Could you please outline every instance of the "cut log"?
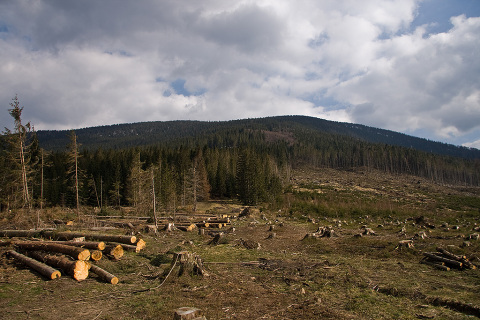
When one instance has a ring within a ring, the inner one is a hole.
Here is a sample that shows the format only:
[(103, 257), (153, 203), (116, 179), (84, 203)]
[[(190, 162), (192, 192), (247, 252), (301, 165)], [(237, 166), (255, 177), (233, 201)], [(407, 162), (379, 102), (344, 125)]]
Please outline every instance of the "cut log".
[(82, 247), (87, 249), (96, 250), (104, 250), (106, 245), (105, 246), (105, 242), (99, 241), (101, 242), (85, 241), (80, 242), (72, 241), (52, 241), (52, 243), (64, 244), (66, 245), (78, 247)]
[(439, 261), (443, 262), (447, 265), (452, 266), (458, 268), (462, 268), (463, 264), (463, 263), (458, 261), (442, 257), (437, 255), (433, 253), (424, 252), (424, 255), (430, 259), (434, 260), (435, 261)]
[(199, 320), (206, 319), (206, 318), (202, 316), (202, 314), (201, 310), (196, 308), (190, 307), (182, 307), (177, 309), (176, 308), (173, 319), (176, 320), (193, 320), (197, 319)]
[(118, 245), (122, 246), (123, 250), (126, 251), (136, 252), (137, 253), (141, 251), (142, 245), (138, 246), (138, 243), (135, 245), (121, 244), (111, 243), (111, 245)]
[(33, 258), (43, 262), (51, 266), (59, 268), (63, 270), (67, 274), (71, 276), (78, 281), (84, 280), (88, 277), (89, 263), (85, 261), (76, 260), (72, 260), (64, 256), (51, 255), (37, 251), (32, 251), (28, 254)]
[(135, 251), (138, 252), (142, 250), (146, 247), (146, 242), (142, 239), (138, 239), (138, 240), (136, 243), (137, 250)]
[(36, 237), (40, 236), (42, 234), (42, 230), (1, 230), (0, 232), (0, 236), (2, 237), (6, 237), (10, 238), (15, 237), (26, 237), (24, 238)]
[(87, 249), (56, 243), (39, 241), (22, 241), (20, 242), (15, 242), (14, 244), (15, 246), (24, 250), (37, 251), (42, 250), (42, 251), (62, 253), (63, 254), (69, 255), (75, 259), (80, 260), (88, 260), (90, 257), (90, 251)]
[(28, 257), (13, 250), (8, 251), (8, 253), (13, 258), (41, 274), (43, 276), (49, 279), (53, 279), (60, 278), (61, 274), (60, 271), (57, 270), (39, 261), (32, 258)]
[(476, 269), (476, 266), (468, 260), (466, 256), (462, 256), (456, 255), (444, 249), (439, 247), (438, 249), (437, 247), (437, 251), (441, 253), (446, 257), (450, 259), (458, 261), (462, 263), (463, 263), (464, 266), (471, 269)]
[(195, 224), (179, 225), (175, 224), (175, 227), (180, 230), (183, 231), (189, 232), (193, 231), (196, 227), (196, 225)]
[(72, 232), (44, 232), (43, 235), (57, 239), (61, 239), (70, 240), (74, 238), (80, 237), (84, 237), (88, 240), (94, 240), (110, 242), (117, 242), (121, 243), (132, 244), (136, 243), (137, 239), (135, 236), (113, 235), (95, 234), (91, 234)]
[(91, 257), (91, 260), (97, 261), (101, 260), (101, 259), (103, 255), (102, 251), (98, 250), (94, 250), (90, 252), (91, 254), (90, 259)]
[(422, 260), (421, 263), (432, 266), (438, 269), (446, 271), (450, 271), (450, 268), (444, 265), (443, 263), (439, 262), (433, 262), (425, 260)]
[(118, 244), (120, 245), (107, 245), (103, 252), (104, 252), (104, 254), (113, 259), (118, 260), (124, 255), (124, 251), (122, 245)]
[(194, 224), (199, 228), (207, 228), (211, 225), (210, 224), (209, 222), (198, 222)]
[(117, 277), (101, 268), (93, 264), (90, 264), (90, 272), (91, 272), (97, 275), (104, 281), (115, 285), (119, 281)]
[(459, 261), (466, 260), (466, 256), (462, 256), (456, 255), (440, 247), (437, 247), (437, 251), (441, 253), (446, 257), (453, 260)]

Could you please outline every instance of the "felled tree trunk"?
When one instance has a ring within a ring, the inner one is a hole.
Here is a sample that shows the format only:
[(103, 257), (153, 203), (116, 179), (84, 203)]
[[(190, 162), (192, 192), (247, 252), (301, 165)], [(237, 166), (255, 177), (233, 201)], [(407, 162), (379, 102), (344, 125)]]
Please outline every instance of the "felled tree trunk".
[(88, 240), (94, 240), (110, 242), (116, 242), (129, 244), (133, 244), (137, 242), (137, 238), (134, 236), (112, 235), (96, 234), (91, 234), (72, 232), (44, 232), (44, 235), (47, 236), (58, 239), (63, 239), (70, 240), (74, 238), (80, 237), (84, 237)]
[(65, 256), (61, 256), (51, 255), (37, 251), (32, 251), (28, 254), (33, 258), (43, 262), (51, 266), (59, 268), (63, 270), (67, 274), (73, 277), (75, 280), (80, 281), (85, 279), (88, 277), (89, 265), (86, 261), (76, 260), (71, 260)]
[(113, 284), (117, 284), (119, 280), (118, 279), (117, 277), (101, 268), (93, 264), (90, 264), (90, 272), (91, 272), (99, 276), (103, 281)]
[(86, 241), (53, 241), (53, 243), (63, 244), (66, 245), (78, 247), (82, 247), (87, 249), (96, 250), (104, 250), (106, 245), (105, 246), (105, 242), (101, 241), (100, 242)]
[(41, 230), (1, 230), (0, 232), (0, 236), (3, 237), (10, 237), (8, 238), (17, 237), (22, 237), (26, 238), (39, 236), (43, 233), (42, 232)]
[(38, 251), (39, 250), (50, 252), (55, 252), (65, 254), (70, 256), (78, 260), (88, 260), (90, 257), (90, 251), (87, 249), (70, 246), (56, 243), (37, 241), (24, 241), (20, 242), (15, 242), (15, 246), (24, 250)]
[(118, 260), (124, 255), (124, 251), (122, 245), (118, 244), (120, 245), (107, 245), (103, 252), (104, 252), (104, 254), (111, 258), (115, 259), (113, 260)]
[(193, 231), (196, 227), (196, 225), (194, 224), (175, 224), (175, 227), (180, 230), (182, 231), (186, 231), (188, 232)]
[(28, 257), (13, 250), (8, 251), (9, 255), (25, 265), (36, 271), (45, 277), (49, 279), (55, 279), (60, 277), (61, 275), (60, 271), (57, 270), (39, 261), (32, 258)]

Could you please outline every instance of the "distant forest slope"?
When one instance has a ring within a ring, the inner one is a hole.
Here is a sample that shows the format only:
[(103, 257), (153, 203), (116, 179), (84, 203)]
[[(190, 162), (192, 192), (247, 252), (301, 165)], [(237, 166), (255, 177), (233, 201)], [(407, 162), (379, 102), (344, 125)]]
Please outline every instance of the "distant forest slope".
[[(289, 132), (295, 135), (301, 132), (309, 131), (313, 134), (336, 134), (358, 139), (367, 142), (405, 147), (436, 154), (471, 159), (480, 158), (480, 150), (432, 141), (392, 131), (370, 127), (364, 125), (339, 122), (304, 116), (279, 116), (265, 118), (215, 122), (199, 121), (181, 121), (147, 122), (94, 127), (79, 129), (75, 130), (79, 141), (84, 149), (119, 149), (160, 144), (170, 144), (200, 141), (205, 138), (214, 135), (222, 135), (227, 132), (232, 132), (246, 129), (279, 132)], [(45, 150), (63, 151), (69, 142), (68, 131), (43, 130), (37, 132), (40, 144)]]
[[(139, 212), (147, 213), (152, 200), (145, 197), (154, 189), (163, 208), (170, 210), (176, 206), (194, 205), (203, 199), (239, 199), (243, 204), (278, 203), (284, 189), (292, 183), (292, 170), (301, 167), (347, 170), (361, 167), (365, 172), (378, 171), (398, 175), (404, 174), (424, 177), (438, 183), (471, 186), (480, 186), (480, 151), (421, 139), (398, 133), (355, 124), (341, 123), (303, 116), (284, 116), (219, 122), (183, 121), (152, 122), (106, 126), (75, 130), (75, 136), (69, 131), (37, 131), (38, 142), (28, 148), (30, 187), (37, 203), (42, 192), (45, 204), (75, 206), (77, 202), (75, 194), (79, 193), (79, 202), (90, 206), (115, 205), (135, 206)], [(17, 153), (6, 144), (0, 150), (0, 185), (8, 186), (0, 190), (0, 207), (9, 208), (22, 189), (18, 183)], [(77, 142), (82, 145), (77, 156)]]

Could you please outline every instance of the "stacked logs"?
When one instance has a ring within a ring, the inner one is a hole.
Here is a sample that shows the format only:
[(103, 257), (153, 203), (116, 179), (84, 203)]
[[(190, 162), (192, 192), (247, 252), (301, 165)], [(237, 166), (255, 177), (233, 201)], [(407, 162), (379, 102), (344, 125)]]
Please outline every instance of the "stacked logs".
[[(89, 271), (95, 274), (102, 280), (112, 284), (118, 284), (118, 278), (87, 260), (99, 261), (103, 255), (118, 261), (123, 255), (125, 250), (138, 252), (147, 246), (143, 239), (138, 239), (134, 236), (126, 236), (64, 232), (39, 231), (23, 230), (2, 230), (0, 235), (6, 237), (30, 237), (39, 236), (48, 237), (56, 240), (52, 241), (9, 241), (8, 244), (13, 246), (15, 250), (8, 250), (9, 256), (34, 270), (49, 279), (55, 279), (61, 277), (60, 269), (66, 274), (71, 276), (78, 281), (84, 280), (88, 277)], [(108, 241), (108, 244), (102, 241)]]
[[(191, 221), (187, 220), (174, 222), (168, 221), (163, 222), (163, 230), (167, 231), (171, 231), (175, 229), (187, 232), (193, 231), (197, 229), (221, 229), (231, 225), (231, 222), (229, 218), (209, 217), (208, 219), (200, 220), (193, 220)], [(155, 226), (147, 225), (145, 229), (147, 232), (151, 232), (156, 229)]]
[(466, 256), (462, 256), (454, 254), (442, 248), (437, 248), (437, 252), (424, 252), (424, 257), (420, 262), (434, 267), (438, 269), (448, 271), (454, 268), (459, 270), (470, 269), (476, 269), (476, 266), (469, 261)]

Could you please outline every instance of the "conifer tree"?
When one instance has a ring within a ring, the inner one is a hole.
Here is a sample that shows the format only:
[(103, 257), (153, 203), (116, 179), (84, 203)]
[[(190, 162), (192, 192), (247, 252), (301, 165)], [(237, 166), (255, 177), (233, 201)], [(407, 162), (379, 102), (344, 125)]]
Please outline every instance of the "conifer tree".
[(14, 118), (14, 131), (6, 128), (4, 132), (8, 144), (7, 149), (8, 166), (5, 173), (8, 176), (7, 181), (9, 185), (7, 189), (7, 202), (15, 207), (32, 207), (31, 196), (29, 186), (31, 172), (29, 146), (27, 143), (28, 135), (32, 130), (30, 122), (23, 124), (21, 118), (23, 109), (20, 105), (19, 100), (16, 94), (9, 106), (13, 107), (8, 110), (10, 115)]

